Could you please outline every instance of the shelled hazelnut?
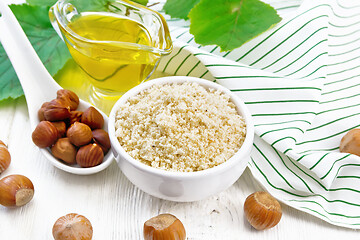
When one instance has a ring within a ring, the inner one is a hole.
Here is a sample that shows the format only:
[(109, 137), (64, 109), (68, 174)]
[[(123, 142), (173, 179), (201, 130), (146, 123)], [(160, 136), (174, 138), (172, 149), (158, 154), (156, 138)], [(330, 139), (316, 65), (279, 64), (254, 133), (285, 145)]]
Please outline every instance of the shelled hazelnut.
[(45, 120), (52, 121), (59, 121), (64, 120), (70, 117), (70, 108), (64, 100), (58, 99), (54, 99), (48, 103), (44, 109), (44, 114)]
[(58, 131), (57, 129), (51, 122), (47, 121), (41, 121), (37, 126), (33, 132), (32, 135), (32, 139), (36, 146), (43, 148), (48, 147), (49, 147), (54, 144), (58, 137)]
[(43, 103), (41, 107), (38, 111), (38, 115), (39, 121), (43, 121), (45, 120), (44, 111), (48, 103), (49, 102), (44, 102), (46, 103)]
[(89, 107), (88, 109), (84, 111), (81, 118), (81, 122), (87, 125), (92, 129), (98, 129), (102, 128), (104, 124), (104, 120), (101, 114), (93, 107)]
[(81, 111), (71, 111), (70, 114), (69, 125), (70, 125), (76, 122), (80, 122), (81, 120), (81, 119), (83, 112)]
[(65, 89), (61, 89), (57, 91), (57, 99), (60, 99), (68, 103), (70, 110), (72, 111), (76, 110), (79, 104), (79, 97), (73, 92), (69, 90)]
[(95, 143), (91, 144), (89, 144), (81, 147), (78, 151), (76, 155), (76, 161), (79, 166), (84, 167), (91, 167), (99, 165), (103, 160), (104, 155), (102, 149)]
[(99, 145), (104, 153), (105, 155), (111, 147), (110, 140), (108, 133), (105, 130), (101, 129), (96, 129), (92, 131), (92, 134), (94, 142)]
[(89, 126), (83, 123), (77, 122), (73, 123), (68, 129), (66, 134), (72, 144), (79, 147), (87, 144), (91, 142), (92, 138), (92, 134), (91, 130)]
[(55, 157), (60, 159), (69, 164), (75, 164), (76, 162), (75, 158), (76, 156), (77, 151), (76, 147), (72, 144), (68, 138), (61, 138), (51, 147), (51, 151), (52, 153)]
[(40, 122), (33, 132), (32, 137), (33, 141), (38, 147), (45, 148), (49, 147), (53, 155), (60, 160), (67, 164), (77, 164), (82, 167), (90, 167), (98, 165), (102, 163), (104, 156), (110, 149), (110, 143), (108, 134), (105, 130), (101, 129), (104, 124), (104, 119), (100, 112), (93, 107), (90, 107), (83, 112), (78, 110), (79, 100), (78, 96), (73, 91), (62, 89), (57, 91), (57, 98), (43, 104), (38, 111), (38, 115)]
[(58, 138), (61, 138), (65, 136), (66, 130), (66, 128), (67, 130), (66, 125), (64, 121), (59, 121), (57, 122), (52, 122), (53, 125), (57, 128), (58, 132)]

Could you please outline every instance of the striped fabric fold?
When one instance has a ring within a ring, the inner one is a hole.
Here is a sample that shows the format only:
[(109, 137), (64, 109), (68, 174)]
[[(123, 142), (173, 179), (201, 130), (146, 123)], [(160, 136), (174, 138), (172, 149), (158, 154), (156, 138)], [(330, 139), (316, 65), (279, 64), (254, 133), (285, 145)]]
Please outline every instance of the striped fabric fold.
[(256, 135), (250, 161), (248, 165), (254, 177), (270, 193), (285, 204), (318, 217), (332, 224), (352, 228), (360, 228), (360, 158), (354, 155), (339, 152), (339, 142), (347, 131), (360, 126), (360, 5), (356, 0), (330, 1), (323, 0), (315, 1), (267, 1), (275, 7), (284, 19), (273, 28), (235, 50), (228, 52), (221, 52), (217, 46), (198, 46), (189, 32), (188, 22), (168, 20), (175, 46), (173, 53), (160, 61), (158, 70), (168, 74), (201, 77), (218, 83), (228, 88), (239, 96), (247, 105), (254, 119)]

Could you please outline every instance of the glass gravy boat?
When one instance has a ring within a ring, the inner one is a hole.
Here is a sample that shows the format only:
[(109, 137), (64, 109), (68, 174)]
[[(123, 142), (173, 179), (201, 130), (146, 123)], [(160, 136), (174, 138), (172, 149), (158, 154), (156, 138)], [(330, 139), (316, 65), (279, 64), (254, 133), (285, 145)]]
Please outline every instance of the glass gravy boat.
[(53, 25), (66, 44), (75, 62), (85, 72), (89, 79), (88, 96), (88, 100), (107, 114), (117, 99), (127, 91), (149, 78), (156, 68), (162, 55), (170, 54), (172, 47), (172, 43), (166, 22), (162, 15), (139, 4), (126, 0), (114, 0), (105, 6), (93, 1), (89, 1), (84, 5), (84, 1), (70, 0), (60, 0), (50, 9), (49, 16)]

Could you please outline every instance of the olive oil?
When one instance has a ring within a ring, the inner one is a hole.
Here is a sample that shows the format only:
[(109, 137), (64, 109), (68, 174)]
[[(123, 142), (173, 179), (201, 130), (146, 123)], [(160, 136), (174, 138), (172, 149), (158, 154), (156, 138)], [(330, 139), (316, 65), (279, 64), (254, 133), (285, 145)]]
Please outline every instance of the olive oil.
[(80, 67), (88, 76), (93, 86), (99, 91), (106, 95), (110, 94), (121, 95), (131, 88), (139, 84), (150, 75), (161, 55), (150, 51), (147, 47), (152, 47), (153, 43), (150, 35), (146, 28), (140, 23), (134, 20), (121, 16), (113, 15), (106, 13), (88, 13), (82, 14), (68, 24), (65, 32), (62, 28), (66, 43), (73, 58)]

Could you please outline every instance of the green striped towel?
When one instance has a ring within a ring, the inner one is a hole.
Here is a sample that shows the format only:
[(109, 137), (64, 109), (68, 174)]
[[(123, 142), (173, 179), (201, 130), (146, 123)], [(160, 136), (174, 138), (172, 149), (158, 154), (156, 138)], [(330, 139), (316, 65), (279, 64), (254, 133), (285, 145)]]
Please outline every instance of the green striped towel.
[(332, 224), (352, 228), (360, 228), (360, 157), (339, 152), (339, 144), (342, 137), (348, 130), (360, 126), (360, 4), (354, 0), (306, 1), (276, 1), (270, 2), (283, 17), (283, 21), (270, 30), (235, 50), (230, 52), (220, 52), (216, 46), (203, 47), (196, 44), (189, 30), (187, 22), (168, 20), (175, 46), (171, 55), (163, 59), (158, 69), (168, 74), (200, 77), (217, 82), (235, 92), (248, 106), (254, 118), (256, 133), (251, 159), (248, 165), (253, 175), (267, 191), (285, 204), (318, 217)]

